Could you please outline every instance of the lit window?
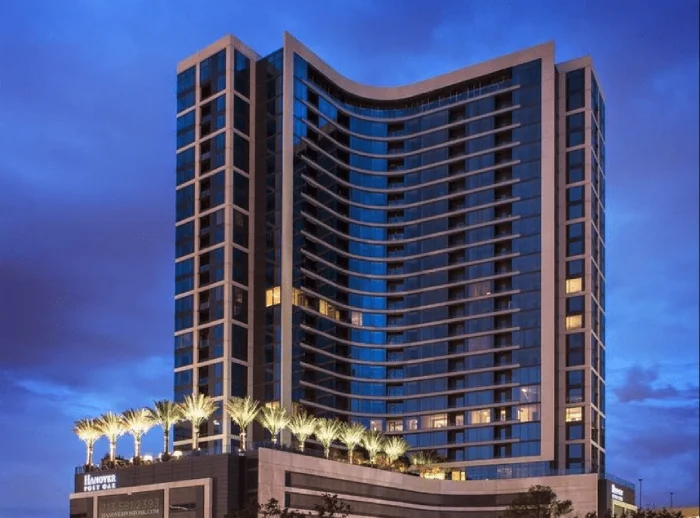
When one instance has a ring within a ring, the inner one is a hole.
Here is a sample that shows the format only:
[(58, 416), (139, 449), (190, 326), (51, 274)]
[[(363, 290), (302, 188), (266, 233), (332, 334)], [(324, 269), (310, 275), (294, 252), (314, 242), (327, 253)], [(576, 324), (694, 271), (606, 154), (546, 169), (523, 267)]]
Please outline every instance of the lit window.
[(458, 426), (464, 425), (464, 415), (460, 414), (455, 416), (455, 425)]
[(506, 409), (500, 409), (498, 413), (498, 420), (503, 422), (508, 420), (507, 412)]
[(297, 288), (292, 288), (292, 303), (297, 306), (308, 306), (308, 301), (306, 296), (301, 290)]
[(443, 413), (444, 414), (438, 414), (423, 416), (422, 419), (422, 428), (426, 429), (437, 428), (443, 428), (448, 426), (448, 419), (447, 414)]
[(474, 410), (470, 411), (470, 424), (483, 424), (491, 422), (491, 409), (483, 409), (479, 410)]
[(518, 421), (523, 422), (530, 422), (539, 420), (539, 405), (534, 404), (532, 405), (525, 405), (519, 406), (517, 411)]
[(281, 295), (281, 289), (278, 285), (277, 287), (271, 288), (266, 291), (266, 308), (280, 303)]
[(319, 311), (320, 313), (336, 320), (340, 320), (340, 311), (336, 309), (333, 305), (328, 302), (324, 300), (319, 300)]
[(363, 322), (363, 320), (362, 313), (360, 312), (353, 311), (351, 315), (351, 323), (354, 325), (361, 326)]
[(576, 278), (568, 279), (566, 281), (566, 294), (581, 292), (583, 289), (583, 280), (580, 276)]
[(388, 421), (387, 426), (388, 431), (393, 432), (402, 432), (403, 430), (403, 421), (401, 420), (392, 420)]
[(583, 324), (583, 315), (572, 315), (566, 317), (566, 321), (565, 326), (566, 330), (573, 330), (582, 328)]
[(417, 430), (418, 428), (418, 420), (414, 418), (412, 419), (408, 419), (407, 422), (407, 429), (410, 430)]
[(583, 407), (571, 407), (566, 409), (566, 416), (565, 418), (566, 422), (579, 422), (583, 420)]
[(372, 420), (370, 420), (370, 427), (369, 425), (370, 430), (375, 431), (383, 431), (382, 420), (376, 419)]
[(475, 283), (469, 285), (469, 293), (470, 297), (476, 297), (490, 295), (491, 293), (490, 285), (490, 281), (481, 281), (483, 282)]

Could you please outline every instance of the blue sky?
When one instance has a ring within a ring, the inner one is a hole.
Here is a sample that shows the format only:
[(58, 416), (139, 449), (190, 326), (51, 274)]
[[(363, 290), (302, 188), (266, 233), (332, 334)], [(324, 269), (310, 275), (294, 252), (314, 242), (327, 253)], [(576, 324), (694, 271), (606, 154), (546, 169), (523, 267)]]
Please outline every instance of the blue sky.
[[(356, 80), (376, 85), (396, 85), (417, 80), (553, 39), (558, 61), (591, 54), (607, 97), (607, 223), (608, 465), (611, 472), (629, 479), (644, 478), (644, 502), (666, 504), (673, 490), (675, 504), (698, 502), (698, 0), (644, 1), (522, 1), (394, 0), (225, 2), (172, 0), (44, 0), (7, 1), (0, 18), (0, 385), (0, 459), (0, 518), (57, 518), (65, 516), (73, 466), (83, 462), (83, 445), (70, 433), (74, 419), (145, 404), (171, 396), (172, 379), (175, 63), (230, 32), (264, 55), (280, 47), (287, 29), (340, 72)], [(159, 432), (151, 432), (144, 449), (156, 453), (160, 443)]]

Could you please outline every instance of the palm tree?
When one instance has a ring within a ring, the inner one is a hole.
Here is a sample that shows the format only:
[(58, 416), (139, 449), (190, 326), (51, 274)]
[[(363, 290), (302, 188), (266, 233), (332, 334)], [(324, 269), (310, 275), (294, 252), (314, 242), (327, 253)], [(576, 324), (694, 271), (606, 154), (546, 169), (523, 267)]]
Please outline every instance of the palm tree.
[(239, 429), (240, 444), (239, 451), (246, 451), (246, 441), (247, 429), (254, 420), (260, 411), (259, 403), (248, 396), (244, 398), (236, 397), (232, 397), (226, 402), (225, 407), (231, 419), (238, 425)]
[(75, 422), (73, 430), (81, 441), (85, 443), (87, 450), (86, 468), (92, 466), (93, 455), (94, 451), (94, 444), (103, 434), (100, 427), (99, 419), (85, 418)]
[(124, 424), (123, 417), (110, 411), (102, 415), (99, 419), (99, 429), (102, 435), (106, 436), (109, 442), (109, 457), (110, 463), (114, 463), (116, 455), (116, 446), (118, 438), (124, 434), (126, 430)]
[(329, 458), (330, 448), (331, 444), (340, 436), (343, 426), (342, 422), (336, 419), (322, 418), (318, 420), (318, 426), (315, 435), (316, 439), (324, 446), (324, 453), (326, 458)]
[(384, 447), (384, 451), (390, 463), (394, 462), (400, 457), (405, 454), (409, 447), (408, 443), (401, 437), (393, 436), (385, 441)]
[(304, 452), (305, 442), (309, 436), (313, 435), (317, 430), (318, 424), (318, 419), (315, 417), (306, 413), (303, 409), (291, 417), (288, 427), (299, 443), (299, 451)]
[(167, 456), (169, 453), (169, 440), (171, 427), (184, 419), (181, 406), (171, 400), (160, 400), (158, 401), (154, 401), (154, 408), (151, 410), (152, 418), (155, 423), (163, 428), (163, 456)]
[(211, 397), (201, 394), (193, 394), (187, 396), (180, 406), (184, 419), (191, 422), (192, 428), (192, 449), (197, 451), (199, 437), (200, 427), (217, 409), (217, 405)]
[(348, 461), (351, 465), (353, 462), (353, 452), (356, 446), (361, 442), (366, 430), (364, 426), (359, 423), (354, 422), (346, 424), (340, 434), (340, 439), (347, 448), (348, 450)]
[(280, 432), (289, 422), (289, 416), (288, 416), (285, 408), (280, 405), (274, 404), (276, 405), (266, 406), (262, 408), (260, 413), (257, 417), (258, 422), (267, 430), (270, 432), (273, 444), (277, 444), (277, 437)]
[(365, 433), (362, 439), (362, 443), (363, 447), (368, 451), (370, 463), (374, 464), (376, 460), (376, 455), (383, 450), (384, 444), (384, 438), (380, 431), (372, 430)]
[(135, 461), (140, 460), (141, 454), (141, 444), (142, 436), (146, 433), (153, 427), (155, 423), (153, 419), (151, 410), (147, 408), (140, 408), (138, 409), (130, 409), (125, 411), (122, 416), (126, 432), (133, 436), (134, 440), (134, 457)]

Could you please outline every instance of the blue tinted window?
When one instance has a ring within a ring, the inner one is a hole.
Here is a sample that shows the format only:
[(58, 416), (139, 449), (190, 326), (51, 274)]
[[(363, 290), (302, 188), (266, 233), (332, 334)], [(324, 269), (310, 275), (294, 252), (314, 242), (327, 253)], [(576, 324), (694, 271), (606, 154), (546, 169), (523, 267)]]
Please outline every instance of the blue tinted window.
[(584, 180), (584, 154), (583, 149), (579, 149), (567, 152), (567, 183), (572, 183), (579, 182)]
[(236, 50), (234, 52), (234, 89), (246, 97), (250, 97), (250, 59), (243, 54)]
[(231, 346), (233, 357), (247, 362), (248, 356), (248, 330), (240, 325), (232, 324)]
[(567, 146), (571, 147), (580, 145), (584, 143), (585, 121), (584, 112), (580, 112), (573, 115), (569, 115), (566, 120), (567, 126)]
[(233, 248), (233, 281), (243, 285), (248, 285), (248, 253), (237, 248)]
[(200, 97), (202, 101), (213, 94), (225, 89), (226, 83), (226, 49), (223, 49), (212, 56), (204, 60), (200, 64), (200, 86), (201, 90)]
[(177, 111), (178, 113), (194, 105), (195, 101), (195, 67), (192, 67), (178, 74), (177, 79)]
[(234, 133), (234, 145), (233, 154), (234, 166), (247, 173), (249, 166), (249, 142), (244, 138)]
[(248, 103), (240, 97), (234, 95), (234, 128), (246, 135), (249, 135), (250, 119), (250, 108)]
[(195, 111), (193, 110), (177, 118), (177, 140), (176, 145), (178, 149), (194, 142), (195, 137), (194, 129), (195, 123)]
[(175, 294), (180, 294), (192, 290), (194, 286), (194, 259), (186, 259), (188, 260), (177, 262), (175, 266), (176, 284)]
[(176, 162), (176, 180), (177, 186), (194, 178), (194, 170), (195, 150), (193, 146), (191, 148), (177, 153)]
[(176, 190), (176, 221), (180, 221), (194, 215), (194, 185), (189, 185)]
[(246, 210), (249, 210), (249, 178), (239, 173), (234, 171), (233, 184), (233, 196), (234, 204)]
[(176, 257), (180, 257), (194, 252), (194, 223), (191, 222), (176, 226)]
[(192, 327), (193, 323), (193, 295), (189, 295), (175, 300), (175, 330), (177, 331)]
[(585, 99), (584, 95), (585, 89), (585, 69), (579, 69), (577, 70), (568, 72), (566, 75), (566, 110), (569, 111), (579, 109), (584, 107)]
[(199, 285), (204, 286), (224, 280), (224, 266), (225, 262), (224, 255), (224, 248), (221, 247), (211, 251), (201, 254), (199, 265)]

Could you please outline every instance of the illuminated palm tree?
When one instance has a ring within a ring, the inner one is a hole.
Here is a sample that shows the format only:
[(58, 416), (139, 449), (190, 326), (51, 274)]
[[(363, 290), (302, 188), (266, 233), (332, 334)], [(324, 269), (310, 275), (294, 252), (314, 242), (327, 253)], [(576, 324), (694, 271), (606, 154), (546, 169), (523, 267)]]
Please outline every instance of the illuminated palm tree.
[(289, 422), (289, 416), (288, 416), (285, 408), (277, 404), (269, 406), (262, 407), (260, 414), (257, 417), (258, 422), (267, 430), (270, 432), (273, 444), (277, 444), (277, 437), (281, 430), (286, 427)]
[(292, 434), (296, 437), (299, 444), (299, 451), (304, 452), (305, 443), (309, 436), (313, 435), (317, 431), (318, 419), (315, 417), (306, 413), (306, 411), (301, 410), (291, 418), (288, 427)]
[(408, 443), (402, 438), (397, 436), (392, 437), (387, 439), (384, 444), (384, 451), (390, 463), (394, 462), (400, 457), (405, 454), (409, 447)]
[(184, 419), (180, 405), (169, 400), (154, 401), (154, 407), (151, 411), (152, 418), (155, 424), (160, 425), (163, 429), (163, 456), (169, 455), (169, 445), (170, 431), (171, 427)]
[(239, 397), (232, 397), (226, 402), (225, 407), (231, 419), (238, 425), (239, 429), (240, 444), (239, 451), (246, 451), (246, 441), (247, 429), (254, 420), (260, 411), (259, 403), (250, 397), (241, 398)]
[(348, 461), (351, 465), (353, 462), (353, 453), (356, 446), (361, 443), (362, 440), (366, 431), (365, 427), (359, 423), (354, 422), (346, 424), (340, 434), (340, 439), (347, 448), (348, 450)]
[(75, 422), (73, 430), (80, 440), (85, 443), (87, 451), (86, 467), (92, 466), (94, 447), (95, 442), (104, 435), (101, 430), (99, 420), (90, 418), (84, 418)]
[(323, 445), (325, 457), (329, 459), (330, 448), (331, 444), (337, 439), (338, 439), (342, 430), (343, 426), (342, 422), (336, 419), (322, 418), (318, 420), (318, 426), (315, 435), (316, 439)]
[(125, 429), (134, 439), (134, 461), (140, 460), (141, 454), (141, 442), (143, 435), (149, 431), (156, 423), (153, 419), (151, 410), (147, 408), (128, 409), (122, 414)]
[(116, 446), (118, 438), (122, 436), (126, 431), (124, 423), (123, 417), (110, 411), (102, 415), (99, 419), (99, 431), (109, 440), (109, 459), (111, 464), (115, 461), (116, 453)]
[(362, 439), (362, 443), (363, 447), (368, 451), (370, 463), (374, 464), (376, 460), (376, 456), (379, 452), (383, 451), (384, 445), (384, 438), (380, 431), (372, 430), (365, 433)]
[(197, 451), (201, 425), (217, 410), (217, 405), (211, 397), (201, 394), (193, 394), (187, 396), (184, 401), (180, 404), (181, 409), (184, 419), (190, 422), (192, 427), (192, 449)]

